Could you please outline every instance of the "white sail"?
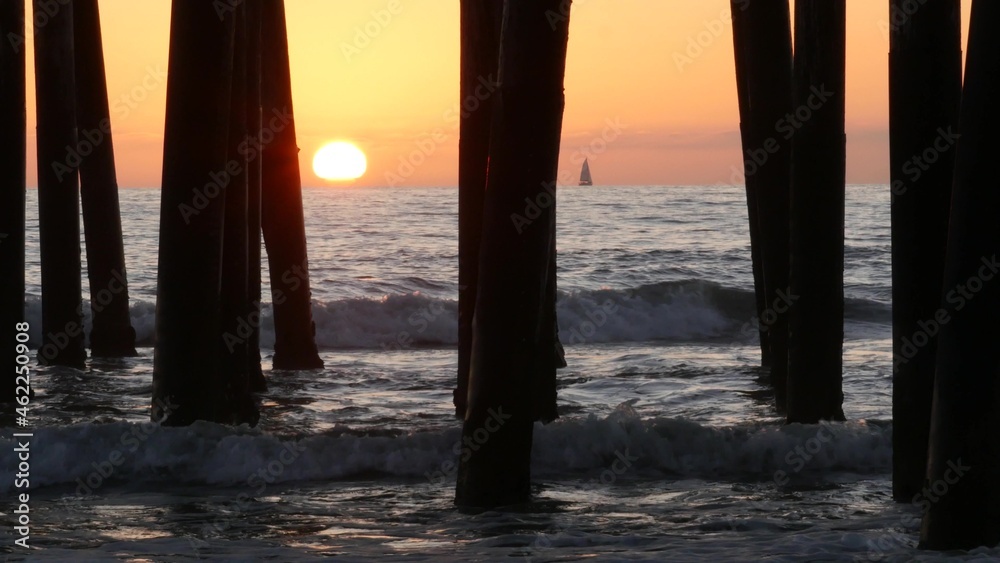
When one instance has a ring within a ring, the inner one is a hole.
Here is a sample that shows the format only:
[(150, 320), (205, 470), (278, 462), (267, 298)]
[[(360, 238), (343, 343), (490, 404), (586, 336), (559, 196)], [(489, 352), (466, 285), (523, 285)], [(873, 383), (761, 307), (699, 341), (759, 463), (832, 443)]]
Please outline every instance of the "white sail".
[(582, 168), (579, 185), (584, 186), (589, 186), (593, 185), (591, 173), (588, 160), (585, 158)]

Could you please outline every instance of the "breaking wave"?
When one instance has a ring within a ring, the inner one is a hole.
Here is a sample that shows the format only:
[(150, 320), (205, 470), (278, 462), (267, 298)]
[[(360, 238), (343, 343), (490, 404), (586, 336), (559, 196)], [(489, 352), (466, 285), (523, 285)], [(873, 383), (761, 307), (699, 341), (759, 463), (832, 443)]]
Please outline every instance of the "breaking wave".
[[(754, 326), (753, 292), (700, 280), (690, 280), (651, 284), (629, 289), (603, 289), (560, 293), (557, 305), (561, 337), (566, 344), (658, 341), (667, 342), (692, 342), (712, 340), (752, 340), (757, 332)], [(449, 346), (457, 344), (457, 302), (415, 292), (387, 296), (381, 299), (354, 298), (331, 301), (313, 301), (317, 343), (321, 349), (356, 349)], [(891, 320), (890, 305), (870, 300), (849, 298), (844, 305), (847, 320), (888, 324)], [(153, 342), (155, 307), (151, 301), (134, 301), (131, 307), (131, 315), (140, 345), (151, 346)], [(28, 300), (27, 314), (32, 327), (32, 342), (37, 343), (41, 336), (41, 306), (37, 297)], [(262, 318), (261, 345), (268, 349), (274, 342), (271, 304), (265, 303)], [(85, 307), (88, 317), (85, 321), (89, 328), (89, 307)]]

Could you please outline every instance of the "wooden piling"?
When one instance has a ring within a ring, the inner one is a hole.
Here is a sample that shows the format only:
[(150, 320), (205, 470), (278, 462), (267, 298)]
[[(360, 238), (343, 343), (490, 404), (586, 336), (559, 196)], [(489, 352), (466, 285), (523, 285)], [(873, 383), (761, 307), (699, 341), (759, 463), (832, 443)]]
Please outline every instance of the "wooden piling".
[[(248, 296), (252, 314), (260, 318), (262, 297), (261, 256), (262, 235), (261, 228), (261, 159), (259, 153), (248, 153), (247, 160), (248, 205), (247, 210), (248, 257)], [(246, 111), (247, 132), (253, 139), (259, 139), (262, 126), (261, 103), (261, 0), (245, 0), (247, 22), (246, 26), (247, 34)], [(260, 324), (251, 324), (248, 340), (248, 372), (249, 390), (260, 393), (268, 388), (262, 372), (260, 346)]]
[(79, 174), (91, 301), (92, 327), (89, 338), (92, 355), (107, 357), (134, 356), (136, 335), (131, 323), (120, 210), (99, 12), (97, 0), (74, 0), (73, 7), (76, 78), (76, 112), (80, 155)]
[(152, 419), (171, 425), (186, 425), (198, 419), (232, 423), (234, 410), (228, 400), (225, 382), (219, 371), (220, 285), (226, 186), (232, 173), (228, 163), (228, 129), (235, 21), (233, 12), (218, 14), (211, 3), (191, 0), (172, 1), (160, 224)]
[(527, 501), (530, 496), (530, 457), (533, 425), (542, 409), (532, 393), (540, 366), (552, 363), (553, 348), (542, 348), (542, 333), (550, 329), (543, 309), (551, 262), (555, 191), (564, 99), (563, 84), (568, 36), (570, 2), (561, 0), (506, 0), (500, 62), (501, 83), (494, 102), (478, 289), (475, 311), (467, 412), (463, 424), (463, 448), (457, 480), (456, 505), (475, 507), (492, 507)]
[(83, 325), (79, 218), (80, 210), (77, 168), (80, 162), (76, 131), (73, 20), (73, 4), (56, 3), (54, 10), (49, 2), (33, 0), (34, 28), (39, 220), (42, 296), (42, 325), (43, 339), (38, 355), (39, 361), (46, 364), (82, 368), (86, 359)]
[(480, 247), (483, 230), (483, 214), (490, 141), (490, 131), (500, 52), (500, 31), (504, 0), (462, 0), (460, 4), (461, 37), (460, 120), (458, 194), (459, 234), (458, 360), (457, 386), (454, 392), (454, 402), (457, 417), (465, 419), (472, 346), (473, 321), (478, 285)]
[(315, 326), (312, 317), (301, 182), (294, 120), (284, 0), (262, 0), (262, 102), (264, 127), (261, 132), (262, 160), (262, 199), (263, 203), (262, 226), (268, 256), (275, 332), (274, 368), (290, 370), (323, 368), (315, 343)]
[(769, 354), (770, 380), (775, 392), (776, 404), (779, 410), (785, 410), (788, 355), (788, 310), (795, 304), (789, 293), (789, 226), (791, 170), (791, 142), (786, 133), (777, 129), (792, 108), (792, 48), (790, 12), (787, 0), (775, 0), (744, 2), (732, 0), (734, 43), (740, 104), (744, 167), (751, 220), (751, 239), (755, 261), (755, 286), (761, 279), (764, 291), (758, 291), (757, 312), (762, 345), (766, 345)]
[(246, 4), (235, 6), (235, 29), (228, 141), (228, 169), (232, 172), (225, 190), (225, 200), (220, 303), (220, 368), (230, 402), (239, 413), (237, 418), (255, 424), (259, 416), (250, 391), (250, 332), (260, 321), (259, 314), (255, 315), (250, 298), (250, 270), (248, 242), (248, 193), (247, 94), (247, 31)]
[(551, 422), (558, 418), (557, 397), (557, 370), (567, 367), (564, 348), (559, 337), (557, 306), (557, 292), (556, 201), (557, 186), (553, 184), (550, 226), (550, 258), (545, 291), (543, 295), (541, 324), (539, 342), (539, 355), (540, 359), (538, 370), (533, 378), (532, 395), (535, 399), (534, 418), (545, 423)]
[(25, 282), (26, 140), (26, 83), (25, 6), (23, 0), (0, 1), (0, 37), (5, 38), (0, 44), (0, 147), (4, 147), (0, 154), (0, 336), (4, 345), (0, 353), (0, 360), (8, 374), (7, 381), (0, 385), (0, 404), (15, 400), (15, 376), (12, 372), (16, 362), (17, 324), (24, 322)]
[[(742, 144), (745, 152), (751, 141), (751, 130), (748, 122), (750, 105), (749, 96), (750, 75), (747, 66), (753, 56), (750, 45), (745, 41), (749, 31), (745, 11), (739, 1), (731, 0), (731, 11), (733, 19), (734, 54), (736, 67), (737, 91), (741, 121), (740, 127)], [(744, 154), (744, 180), (747, 205), (752, 273), (754, 284), (754, 295), (755, 313), (757, 320), (762, 317), (766, 308), (766, 294), (764, 280), (763, 259), (761, 249), (760, 221), (758, 209), (758, 189), (759, 179), (751, 168)], [(770, 366), (772, 362), (768, 331), (762, 326), (758, 326), (758, 334), (761, 353), (761, 365), (765, 367)]]
[(995, 156), (1000, 150), (1000, 105), (1000, 38), (994, 28), (1000, 17), (1000, 4), (994, 1), (973, 1), (960, 120), (961, 139), (958, 139), (941, 307), (948, 322), (941, 322), (937, 352), (931, 427), (926, 480), (915, 501), (925, 510), (921, 534), (921, 548), (940, 550), (972, 549), (979, 546), (992, 547), (1000, 543), (1000, 415), (1000, 373), (995, 350), (1000, 338), (1000, 230), (996, 221), (1000, 211), (1000, 188), (995, 169)]
[(843, 2), (824, 0), (797, 0), (795, 4), (794, 107), (784, 127), (791, 135), (793, 155), (790, 234), (790, 294), (798, 299), (789, 310), (789, 363), (787, 393), (787, 419), (789, 423), (815, 423), (821, 420), (843, 420), (842, 364), (844, 288), (843, 284), (845, 179), (846, 152), (845, 133), (845, 72), (846, 8)]
[(893, 494), (897, 501), (910, 502), (923, 486), (926, 468), (939, 318), (935, 315), (940, 308), (955, 153), (954, 145), (946, 135), (957, 132), (962, 87), (961, 0), (928, 0), (919, 10), (907, 15), (907, 0), (890, 1), (890, 153), (891, 165), (893, 354)]

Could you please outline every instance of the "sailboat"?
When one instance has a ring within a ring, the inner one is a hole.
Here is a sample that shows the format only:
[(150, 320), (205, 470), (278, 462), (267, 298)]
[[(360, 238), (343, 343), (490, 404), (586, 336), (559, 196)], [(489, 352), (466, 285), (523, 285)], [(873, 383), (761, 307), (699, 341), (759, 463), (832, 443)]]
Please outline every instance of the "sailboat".
[(579, 185), (582, 186), (591, 186), (593, 185), (591, 173), (588, 160), (586, 158), (582, 167)]

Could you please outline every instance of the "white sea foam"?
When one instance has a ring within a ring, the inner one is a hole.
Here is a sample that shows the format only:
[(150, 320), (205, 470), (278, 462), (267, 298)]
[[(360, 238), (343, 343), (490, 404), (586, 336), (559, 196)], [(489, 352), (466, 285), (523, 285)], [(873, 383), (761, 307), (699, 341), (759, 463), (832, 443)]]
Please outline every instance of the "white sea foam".
[[(455, 474), (450, 465), (462, 452), (459, 427), (393, 435), (358, 432), (342, 426), (323, 433), (293, 437), (280, 437), (244, 427), (236, 428), (201, 422), (185, 428), (159, 427), (151, 424), (116, 422), (105, 424), (88, 423), (36, 429), (32, 445), (31, 488), (72, 483), (81, 495), (100, 490), (112, 481), (167, 481), (258, 488), (271, 481), (334, 480), (372, 474), (448, 480)], [(681, 419), (641, 419), (628, 408), (620, 408), (606, 418), (565, 419), (536, 428), (533, 455), (533, 473), (542, 479), (598, 478), (618, 460), (627, 461), (629, 477), (687, 477), (773, 481), (780, 485), (822, 473), (885, 474), (891, 467), (891, 428), (882, 424), (854, 423), (819, 425), (709, 427)], [(12, 439), (0, 439), (0, 467), (15, 468), (16, 462)], [(9, 491), (13, 481), (10, 475), (0, 479), (2, 490)]]
[[(725, 287), (712, 282), (692, 280), (647, 285), (631, 289), (608, 289), (560, 293), (557, 305), (561, 337), (565, 344), (651, 341), (682, 342), (713, 340), (748, 340), (754, 338), (752, 292)], [(321, 349), (394, 349), (425, 346), (451, 346), (457, 343), (457, 301), (414, 293), (387, 296), (381, 299), (356, 298), (331, 301), (314, 301), (313, 307), (317, 344)], [(153, 342), (155, 309), (154, 303), (139, 300), (132, 303), (131, 314), (139, 345), (151, 346)], [(883, 304), (864, 300), (848, 300), (846, 312), (848, 319), (889, 322), (889, 308)], [(27, 304), (27, 317), (32, 327), (32, 342), (37, 343), (41, 337), (41, 307), (39, 298), (30, 298)], [(266, 348), (273, 347), (274, 333), (271, 305), (265, 302), (261, 322), (261, 345)], [(88, 305), (85, 309), (85, 325), (90, 328), (90, 313)]]

